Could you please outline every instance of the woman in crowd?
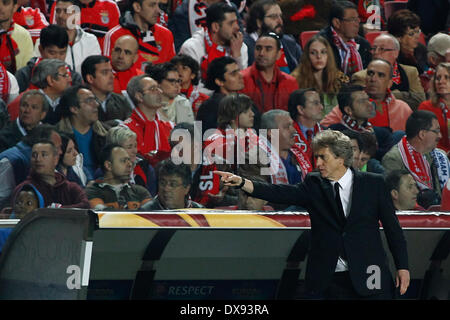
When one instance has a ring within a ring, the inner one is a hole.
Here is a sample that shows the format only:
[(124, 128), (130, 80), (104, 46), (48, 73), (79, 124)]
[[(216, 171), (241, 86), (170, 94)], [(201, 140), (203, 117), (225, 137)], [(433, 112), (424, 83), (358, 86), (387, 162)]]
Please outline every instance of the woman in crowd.
[(407, 9), (403, 9), (395, 12), (389, 17), (387, 26), (388, 32), (397, 38), (400, 43), (400, 52), (397, 61), (400, 64), (415, 66), (418, 70), (419, 74), (421, 74), (428, 69), (427, 58), (427, 50), (425, 46), (419, 42), (421, 31), (420, 26), (421, 22), (419, 16)]
[(154, 168), (142, 157), (137, 152), (137, 135), (127, 127), (121, 126), (116, 126), (109, 130), (106, 137), (106, 144), (112, 143), (113, 144), (117, 144), (123, 147), (128, 152), (131, 161), (135, 166), (130, 178), (130, 182), (146, 187), (153, 197), (157, 194), (157, 188), (155, 172)]
[(423, 102), (419, 106), (418, 110), (427, 110), (435, 113), (438, 119), (442, 136), (437, 146), (448, 153), (450, 150), (450, 144), (448, 132), (448, 124), (450, 116), (449, 110), (450, 106), (450, 62), (442, 62), (436, 68), (436, 72), (432, 79), (430, 90), (430, 95), (431, 99)]
[(78, 148), (73, 135), (66, 133), (60, 133), (62, 144), (61, 143), (62, 154), (60, 157), (58, 165), (57, 170), (65, 176), (70, 181), (75, 182), (79, 185), (84, 188), (91, 179), (83, 168), (83, 155), (79, 153)]
[(314, 35), (307, 43), (298, 65), (291, 75), (296, 78), (300, 88), (314, 88), (320, 93), (324, 108), (323, 113), (325, 116), (337, 103), (337, 95), (343, 83), (348, 83), (349, 79), (344, 73), (337, 68), (332, 49), (327, 40), (323, 37), (319, 35)]

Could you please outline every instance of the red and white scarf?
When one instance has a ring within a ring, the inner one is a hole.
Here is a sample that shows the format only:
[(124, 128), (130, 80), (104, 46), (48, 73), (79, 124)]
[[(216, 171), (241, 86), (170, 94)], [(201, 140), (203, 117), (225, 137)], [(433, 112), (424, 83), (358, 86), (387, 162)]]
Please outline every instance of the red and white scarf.
[(405, 135), (397, 145), (403, 162), (404, 164), (410, 172), (417, 184), (420, 189), (433, 189), (432, 177), (431, 170), (430, 166), (424, 155), (415, 150), (407, 140)]
[(399, 71), (398, 64), (396, 61), (393, 66), (393, 72), (392, 81), (397, 85), (399, 85), (401, 81), (400, 73)]
[(10, 87), (10, 83), (7, 71), (5, 66), (0, 62), (0, 91), (1, 97), (5, 103), (6, 104), (8, 103)]
[(195, 33), (197, 31), (203, 28), (206, 28), (206, 11), (207, 7), (206, 3), (200, 0), (189, 0), (188, 5), (188, 12), (189, 26), (191, 34), (191, 35)]
[[(295, 139), (295, 144), (305, 153), (311, 158), (312, 158), (312, 149), (308, 140), (303, 133), (298, 123), (294, 121), (293, 125), (296, 131), (294, 135)], [(314, 127), (314, 136), (323, 130), (318, 122)]]
[[(274, 184), (287, 184), (289, 183), (286, 169), (283, 162), (280, 157), (278, 151), (273, 149), (271, 143), (267, 140), (265, 136), (260, 135), (258, 141), (258, 147), (263, 150), (270, 160), (270, 168), (268, 168), (271, 175), (271, 182)], [(313, 167), (309, 159), (308, 155), (304, 153), (300, 147), (294, 144), (294, 145), (290, 150), (294, 156), (297, 162), (301, 168), (302, 179), (304, 179), (307, 174), (312, 171)]]
[(336, 32), (331, 26), (332, 35), (334, 44), (342, 51), (346, 51), (341, 65), (341, 69), (346, 75), (350, 75), (358, 71), (363, 70), (363, 66), (361, 57), (358, 51), (359, 46), (354, 39), (351, 40), (346, 43), (343, 40)]
[(349, 115), (345, 114), (343, 114), (341, 123), (346, 127), (351, 130), (358, 132), (368, 132), (372, 133), (373, 132), (373, 128), (370, 122), (366, 121), (365, 124), (359, 125), (355, 119), (352, 119)]
[(202, 77), (206, 80), (208, 66), (214, 59), (225, 56), (230, 56), (230, 49), (220, 45), (218, 45), (211, 40), (211, 37), (208, 30), (205, 28), (204, 36), (205, 50), (206, 54), (204, 55), (202, 59), (201, 66)]
[(18, 46), (14, 39), (10, 36), (14, 30), (14, 23), (11, 23), (9, 30), (0, 30), (0, 62), (6, 67), (8, 71), (15, 75), (16, 71), (16, 61), (15, 57), (19, 52)]
[(184, 96), (188, 99), (191, 104), (194, 114), (195, 115), (196, 115), (198, 111), (201, 104), (209, 98), (210, 97), (200, 92), (199, 86), (195, 86), (191, 84), (189, 88), (187, 89), (181, 89), (181, 94), (186, 95)]
[[(369, 99), (375, 106), (376, 113), (375, 117), (369, 119), (372, 126), (381, 127), (390, 127), (389, 108), (390, 103), (393, 101), (393, 97), (391, 92), (390, 89), (387, 89), (387, 92), (384, 100), (380, 102), (376, 102), (374, 99), (370, 98)], [(380, 105), (381, 103), (381, 107), (380, 109)]]

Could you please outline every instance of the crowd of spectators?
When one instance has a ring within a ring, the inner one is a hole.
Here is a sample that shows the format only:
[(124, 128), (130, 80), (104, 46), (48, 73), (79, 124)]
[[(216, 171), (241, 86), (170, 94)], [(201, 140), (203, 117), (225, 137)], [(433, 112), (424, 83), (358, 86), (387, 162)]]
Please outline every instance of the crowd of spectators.
[[(399, 210), (440, 210), (442, 203), (448, 203), (450, 168), (449, 154), (450, 64), (450, 19), (430, 20), (430, 11), (450, 10), (443, 0), (439, 10), (414, 0), (387, 17), (381, 7), (379, 35), (372, 40), (367, 35), (370, 14), (361, 10), (361, 1), (332, 1), (321, 30), (302, 44), (300, 34), (286, 34), (284, 25), (289, 16), (275, 0), (240, 1), (200, 0), (123, 0), (56, 0), (45, 4), (49, 11), (43, 12), (23, 0), (0, 0), (0, 114), (0, 208), (5, 216), (19, 218), (37, 208), (92, 208), (96, 210), (158, 210), (207, 207), (224, 210), (302, 210), (252, 198), (242, 190), (225, 187), (213, 170), (230, 171), (247, 178), (278, 184), (297, 184), (316, 166), (311, 143), (317, 133), (324, 130), (338, 130), (350, 137), (354, 151), (352, 169), (384, 175), (395, 207)], [(80, 8), (79, 22), (72, 14), (74, 5)]]

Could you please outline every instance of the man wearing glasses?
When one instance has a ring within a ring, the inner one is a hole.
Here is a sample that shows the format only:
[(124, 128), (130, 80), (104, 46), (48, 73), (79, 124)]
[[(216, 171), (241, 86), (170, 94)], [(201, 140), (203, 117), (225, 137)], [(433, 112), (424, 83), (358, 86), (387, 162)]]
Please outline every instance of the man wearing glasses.
[(329, 26), (321, 30), (319, 34), (326, 38), (332, 47), (337, 67), (347, 75), (351, 76), (352, 74), (365, 68), (371, 60), (370, 46), (369, 42), (362, 37), (358, 35), (360, 19), (358, 13), (356, 5), (348, 1), (335, 1), (331, 7), (329, 19)]
[(248, 48), (248, 64), (251, 65), (254, 61), (255, 57), (254, 52), (256, 41), (261, 34), (271, 32), (275, 33), (279, 36), (281, 43), (281, 54), (277, 61), (277, 66), (284, 72), (289, 73), (295, 69), (300, 59), (302, 52), (301, 48), (292, 35), (284, 34), (284, 25), (282, 11), (276, 0), (260, 0), (252, 4), (249, 11), (247, 22), (247, 32), (244, 36), (244, 42)]
[[(419, 79), (419, 74), (416, 67), (400, 64), (397, 61), (400, 50), (400, 43), (395, 37), (389, 34), (380, 34), (374, 41), (371, 49), (374, 60), (380, 58), (388, 61), (393, 67), (393, 75), (392, 79), (393, 83), (390, 89), (395, 98), (405, 101), (410, 106), (412, 110), (417, 110), (420, 103), (426, 99), (424, 90)], [(364, 85), (367, 74), (367, 68), (352, 75), (352, 83), (360, 85)]]
[(175, 164), (169, 159), (162, 161), (159, 167), (158, 193), (156, 197), (142, 206), (140, 210), (144, 211), (163, 210), (170, 210), (188, 208), (201, 208), (204, 207), (200, 204), (191, 200), (189, 194), (192, 183), (192, 176), (190, 166), (182, 163), (178, 165)]
[(146, 71), (158, 84), (162, 91), (162, 101), (163, 105), (162, 108), (158, 109), (158, 114), (162, 120), (178, 123), (184, 122), (193, 123), (194, 121), (194, 116), (192, 106), (188, 99), (180, 94), (181, 90), (181, 79), (177, 67), (173, 64), (169, 62), (153, 66), (149, 66)]
[(99, 104), (97, 99), (90, 89), (83, 85), (76, 85), (68, 88), (61, 97), (59, 106), (62, 117), (56, 126), (59, 131), (74, 135), (79, 151), (83, 156), (84, 161), (83, 165), (88, 176), (88, 181), (91, 180), (100, 164), (98, 156), (105, 143), (105, 138), (107, 130), (98, 119), (98, 112)]
[[(405, 169), (409, 171), (413, 177), (421, 193), (431, 193), (424, 190), (433, 190), (434, 201), (427, 201), (428, 204), (439, 204), (440, 200), (441, 192), (449, 178), (450, 163), (448, 158), (444, 152), (436, 147), (441, 137), (440, 126), (436, 117), (433, 112), (422, 110), (414, 112), (408, 119), (406, 125), (406, 135), (395, 145), (386, 154), (382, 160), (382, 164), (385, 169), (387, 175), (394, 170), (401, 169)], [(419, 200), (419, 205), (424, 205)]]

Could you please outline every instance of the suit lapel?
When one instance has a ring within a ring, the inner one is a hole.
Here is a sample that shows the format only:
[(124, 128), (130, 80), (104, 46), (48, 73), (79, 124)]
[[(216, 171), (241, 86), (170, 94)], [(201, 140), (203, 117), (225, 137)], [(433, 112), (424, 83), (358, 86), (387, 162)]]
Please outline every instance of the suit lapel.
[(349, 216), (348, 214), (347, 220), (348, 220), (354, 215), (354, 211), (359, 210), (360, 210), (363, 205), (363, 200), (365, 199), (363, 190), (362, 177), (361, 173), (352, 169), (353, 175), (353, 182), (351, 198), (350, 209)]
[(332, 215), (333, 215), (335, 219), (334, 220), (338, 222), (339, 226), (345, 224), (345, 216), (344, 218), (338, 209), (338, 207), (336, 201), (335, 202), (334, 191), (332, 185), (327, 179), (322, 179), (321, 177), (321, 182), (323, 192), (324, 190), (325, 197), (328, 201), (333, 209)]

